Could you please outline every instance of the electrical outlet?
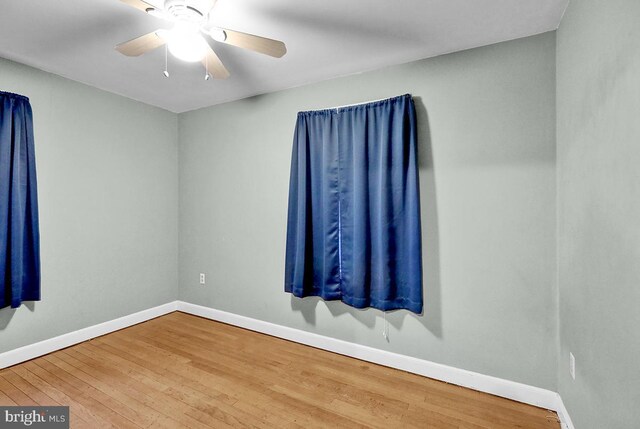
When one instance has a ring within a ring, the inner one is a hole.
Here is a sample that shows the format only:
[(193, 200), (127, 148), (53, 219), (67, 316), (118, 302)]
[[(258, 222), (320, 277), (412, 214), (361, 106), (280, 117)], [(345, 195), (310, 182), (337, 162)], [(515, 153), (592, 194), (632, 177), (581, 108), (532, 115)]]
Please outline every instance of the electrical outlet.
[(576, 376), (575, 369), (575, 358), (574, 356), (570, 351), (569, 356), (569, 363), (570, 367), (569, 368), (572, 379), (575, 380)]
[(200, 273), (199, 281), (201, 285), (204, 285), (206, 282), (205, 278), (205, 274), (204, 273)]

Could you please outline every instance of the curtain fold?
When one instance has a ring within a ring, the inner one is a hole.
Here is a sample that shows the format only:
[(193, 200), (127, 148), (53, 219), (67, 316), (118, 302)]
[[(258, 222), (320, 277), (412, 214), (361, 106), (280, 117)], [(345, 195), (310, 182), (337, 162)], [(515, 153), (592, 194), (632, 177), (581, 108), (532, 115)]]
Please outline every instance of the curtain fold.
[(299, 116), (295, 132), (295, 140), (300, 143), (293, 147), (289, 203), (289, 221), (294, 224), (288, 229), (287, 241), (292, 244), (288, 249), (292, 256), (286, 260), (286, 270), (290, 278), (285, 289), (297, 296), (317, 295), (329, 300), (340, 298), (338, 222), (338, 178), (337, 173), (338, 147), (332, 143), (336, 124), (331, 115), (324, 115), (319, 112)]
[(39, 234), (35, 159), (32, 116), (31, 106), (27, 97), (0, 91), (0, 279), (1, 283), (0, 308), (8, 306), (15, 308), (19, 307), (23, 301), (40, 301), (40, 275)]
[(299, 113), (294, 138), (290, 184), (285, 277), (285, 290), (298, 297), (319, 296), (326, 300), (339, 299), (355, 308), (374, 307), (384, 311), (403, 308), (418, 313), (423, 311), (420, 212), (418, 187), (416, 121), (414, 104), (410, 94), (382, 101), (343, 108)]

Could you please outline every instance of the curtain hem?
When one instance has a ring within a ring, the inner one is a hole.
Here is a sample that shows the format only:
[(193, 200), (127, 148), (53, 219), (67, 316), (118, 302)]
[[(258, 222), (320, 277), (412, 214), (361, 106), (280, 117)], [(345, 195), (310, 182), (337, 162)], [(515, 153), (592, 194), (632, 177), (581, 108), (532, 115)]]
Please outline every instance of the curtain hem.
[(327, 301), (342, 300), (343, 297), (341, 291), (333, 292), (329, 293), (315, 290), (311, 291), (306, 291), (300, 288), (292, 288), (285, 291), (299, 298), (304, 298), (310, 296), (317, 296)]
[(349, 306), (360, 309), (369, 308), (374, 308), (383, 311), (388, 311), (404, 309), (408, 310), (416, 314), (421, 315), (423, 310), (423, 303), (403, 298), (392, 300), (381, 300), (362, 298), (356, 298), (344, 296), (340, 292), (336, 293), (308, 292), (304, 292), (294, 289), (290, 289), (284, 291), (290, 293), (294, 296), (299, 298), (314, 297), (318, 297), (326, 301), (340, 301)]
[(6, 308), (16, 309), (28, 302), (37, 302), (42, 301), (40, 297), (36, 298), (30, 298), (18, 300), (17, 302), (8, 302), (1, 306), (0, 305), (0, 310)]

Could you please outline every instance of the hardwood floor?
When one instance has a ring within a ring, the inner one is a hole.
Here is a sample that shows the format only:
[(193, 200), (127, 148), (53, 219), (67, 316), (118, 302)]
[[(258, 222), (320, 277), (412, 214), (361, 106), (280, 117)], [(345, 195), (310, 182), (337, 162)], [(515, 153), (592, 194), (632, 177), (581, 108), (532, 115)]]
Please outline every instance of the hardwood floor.
[(72, 428), (218, 428), (241, 427), (277, 428), (373, 427), (378, 428), (560, 428), (556, 413), (501, 398), (290, 342), (182, 313), (176, 312), (0, 371), (0, 405), (70, 405)]

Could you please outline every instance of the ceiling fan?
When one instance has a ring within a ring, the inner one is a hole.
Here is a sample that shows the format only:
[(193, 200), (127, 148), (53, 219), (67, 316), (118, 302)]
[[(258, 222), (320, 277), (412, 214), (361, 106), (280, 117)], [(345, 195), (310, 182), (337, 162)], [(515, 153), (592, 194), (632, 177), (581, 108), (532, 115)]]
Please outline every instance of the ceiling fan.
[[(226, 79), (230, 74), (211, 47), (211, 39), (220, 42), (279, 58), (286, 54), (286, 45), (280, 41), (210, 25), (209, 16), (216, 0), (165, 0), (162, 9), (141, 0), (120, 0), (128, 5), (154, 16), (174, 23), (171, 30), (160, 29), (117, 45), (115, 49), (126, 56), (138, 56), (166, 44), (168, 51), (181, 60), (189, 62), (202, 62), (206, 70), (205, 79), (209, 80), (209, 75), (219, 79)], [(169, 76), (165, 67), (165, 77)]]

